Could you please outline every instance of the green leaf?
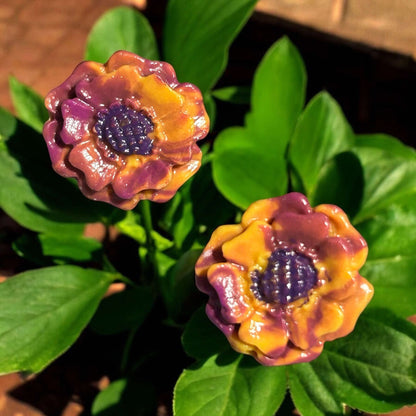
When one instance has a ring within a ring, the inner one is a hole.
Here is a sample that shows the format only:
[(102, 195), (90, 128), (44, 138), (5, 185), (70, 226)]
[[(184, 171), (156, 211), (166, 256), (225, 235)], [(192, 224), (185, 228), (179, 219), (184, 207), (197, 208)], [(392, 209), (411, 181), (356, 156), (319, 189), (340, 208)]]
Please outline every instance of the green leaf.
[(288, 367), (288, 383), (292, 400), (296, 408), (302, 416), (320, 416), (343, 415), (343, 410), (342, 405), (334, 395), (330, 385), (328, 385), (327, 379), (318, 372), (316, 372), (312, 364), (308, 363), (305, 364), (295, 365)]
[(226, 87), (218, 89), (212, 91), (212, 95), (216, 98), (222, 101), (230, 102), (236, 104), (249, 104), (251, 95), (251, 87), (245, 86), (229, 86), (231, 87)]
[[(197, 176), (196, 174), (190, 183), (190, 196), (192, 203), (192, 213), (195, 223), (206, 228), (205, 234), (208, 240), (215, 228), (234, 218), (235, 214), (235, 208), (219, 193), (214, 184), (212, 177), (212, 163), (205, 163), (200, 169)], [(215, 207), (215, 209), (207, 209), (207, 207)]]
[(20, 119), (28, 125), (38, 132), (42, 132), (43, 125), (48, 118), (48, 113), (44, 104), (43, 98), (32, 89), (20, 82), (14, 77), (10, 77), (9, 83), (12, 100), (17, 114)]
[(363, 168), (364, 176), (364, 190), (362, 202), (360, 210), (354, 220), (356, 224), (375, 215), (379, 211), (389, 206), (399, 199), (416, 192), (416, 150), (404, 145), (398, 140), (390, 136), (374, 134), (375, 135), (367, 135), (357, 136), (356, 145), (354, 151), (360, 160)]
[(230, 346), (225, 336), (214, 324), (210, 322), (205, 312), (205, 308), (199, 308), (192, 316), (185, 328), (182, 338), (182, 343), (186, 354), (196, 359), (206, 359), (214, 355), (221, 353), (230, 349)]
[(23, 234), (15, 240), (13, 241), (12, 246), (13, 250), (21, 257), (41, 267), (52, 266), (53, 264), (50, 258), (45, 257), (42, 251), (42, 247), (39, 240), (39, 234), (30, 232)]
[(387, 307), (403, 318), (416, 314), (416, 281), (415, 277), (416, 263), (415, 249), (416, 243), (416, 195), (412, 195), (378, 213), (371, 219), (359, 224), (358, 229), (368, 243), (369, 253), (367, 261), (360, 273), (368, 279), (375, 287), (374, 297), (370, 304), (371, 307)]
[(289, 382), (293, 401), (303, 415), (314, 415), (342, 414), (340, 404), (345, 403), (350, 406), (370, 413), (387, 412), (415, 402), (414, 392), (416, 387), (416, 327), (411, 323), (396, 317), (386, 310), (374, 310), (364, 314), (359, 320), (353, 333), (348, 336), (326, 344), (322, 355), (309, 363), (299, 364), (289, 367)]
[(191, 197), (191, 184), (194, 179), (194, 176), (184, 184), (171, 201), (163, 206), (160, 222), (161, 227), (172, 236), (176, 248), (181, 250), (188, 250), (191, 246), (193, 241), (194, 233), (198, 230), (195, 226), (195, 219), (193, 215), (193, 201)]
[(214, 100), (212, 95), (208, 92), (204, 94), (204, 105), (208, 115), (210, 122), (210, 131), (212, 131), (215, 125), (216, 121), (217, 113), (217, 109), (215, 100)]
[(144, 321), (152, 309), (155, 299), (152, 290), (148, 287), (136, 287), (131, 289), (127, 289), (107, 297), (102, 301), (90, 324), (93, 330), (101, 334), (107, 335), (119, 333), (131, 329), (139, 327)]
[(17, 125), (17, 121), (13, 115), (8, 111), (2, 107), (0, 107), (0, 146), (1, 146), (3, 142), (13, 135), (16, 129)]
[(44, 141), (42, 137), (23, 123), (19, 123), (14, 135), (7, 140), (4, 148), (0, 148), (0, 203), (1, 208), (11, 217), (21, 225), (31, 230), (35, 231), (61, 235), (68, 234), (82, 234), (85, 222), (96, 222), (101, 220), (113, 210), (111, 207), (91, 201), (85, 198), (73, 183), (60, 177), (53, 172)]
[(186, 318), (190, 310), (195, 310), (195, 304), (198, 300), (198, 293), (195, 288), (195, 264), (201, 253), (201, 249), (191, 249), (182, 254), (179, 259), (175, 261), (166, 274), (163, 279), (163, 293), (170, 317), (177, 321), (181, 320), (181, 318)]
[(285, 157), (287, 145), (293, 131), (304, 102), (306, 78), (304, 66), (300, 56), (296, 49), (286, 37), (273, 44), (261, 62), (255, 74), (252, 92), (252, 112), (247, 115), (245, 128), (232, 127), (225, 130), (219, 134), (214, 143), (213, 175), (215, 184), (227, 199), (244, 210), (252, 202), (259, 199), (274, 197), (287, 192), (288, 180), (286, 161)]
[(299, 118), (290, 144), (289, 155), (290, 160), (302, 180), (303, 184), (308, 196), (312, 197), (316, 187), (319, 174), (323, 165), (339, 153), (349, 150), (353, 145), (354, 137), (352, 129), (346, 120), (341, 109), (335, 100), (327, 92), (322, 92), (315, 96), (309, 103)]
[[(309, 199), (312, 206), (324, 203), (329, 203), (334, 204), (340, 207), (352, 218), (357, 214), (361, 203), (364, 185), (363, 170), (360, 162), (356, 155), (352, 152), (340, 153), (323, 165), (320, 171), (313, 194)], [(293, 188), (299, 191), (299, 189)]]
[(247, 129), (239, 127), (233, 127), (222, 131), (217, 137), (214, 143), (213, 176), (214, 182), (221, 193), (231, 202), (244, 210), (253, 202), (260, 199), (273, 197), (283, 194), (287, 191), (287, 176), (285, 160), (282, 154), (275, 153), (270, 147), (267, 152), (261, 147), (261, 140), (250, 136)]
[[(128, 211), (123, 219), (116, 223), (116, 227), (124, 234), (130, 237), (142, 245), (146, 245), (146, 234), (145, 229), (141, 224), (140, 226), (141, 219), (140, 215), (132, 211)], [(160, 234), (153, 229), (151, 232), (157, 250), (163, 251), (173, 246), (174, 243)]]
[(92, 316), (109, 285), (115, 276), (95, 270), (78, 268), (74, 266), (58, 266), (48, 268), (32, 270), (20, 274), (0, 284), (0, 302), (2, 306), (0, 312), (0, 373), (8, 373), (18, 371), (38, 372), (48, 365), (51, 361), (68, 349), (77, 338)]
[(286, 379), (284, 367), (266, 367), (258, 365), (252, 357), (244, 357), (233, 352), (227, 352), (218, 356), (214, 356), (202, 363), (198, 363), (183, 372), (176, 385), (174, 395), (174, 416), (202, 416), (206, 415), (227, 416), (273, 416), (283, 401), (286, 390)]
[(103, 248), (100, 242), (94, 239), (81, 236), (65, 235), (60, 235), (40, 234), (39, 237), (42, 247), (43, 256), (49, 256), (62, 259), (68, 259), (81, 262), (90, 261), (94, 258), (94, 256)]
[(228, 58), (228, 50), (232, 42), (252, 13), (256, 0), (215, 0), (202, 2), (198, 0), (170, 0), (166, 11), (164, 33), (164, 59), (174, 66), (178, 79), (182, 82), (190, 82), (198, 86), (203, 94), (215, 85), (225, 69)]
[(269, 48), (256, 71), (253, 82), (251, 102), (252, 110), (248, 115), (246, 123), (251, 135), (255, 137), (258, 147), (262, 149), (264, 153), (271, 152), (282, 159), (285, 154), (287, 145), (293, 133), (298, 118), (304, 105), (306, 86), (306, 72), (303, 61), (298, 51), (288, 38), (283, 37)]
[(88, 37), (85, 55), (85, 59), (103, 63), (115, 52), (119, 50), (126, 50), (137, 54), (147, 59), (154, 60), (159, 59), (157, 44), (154, 33), (147, 19), (138, 11), (132, 8), (125, 6), (121, 6), (110, 10), (100, 17), (93, 27)]
[(153, 386), (147, 382), (140, 382), (128, 379), (120, 379), (113, 382), (105, 389), (97, 395), (93, 403), (91, 411), (93, 416), (147, 416), (154, 415), (156, 410), (156, 398)]

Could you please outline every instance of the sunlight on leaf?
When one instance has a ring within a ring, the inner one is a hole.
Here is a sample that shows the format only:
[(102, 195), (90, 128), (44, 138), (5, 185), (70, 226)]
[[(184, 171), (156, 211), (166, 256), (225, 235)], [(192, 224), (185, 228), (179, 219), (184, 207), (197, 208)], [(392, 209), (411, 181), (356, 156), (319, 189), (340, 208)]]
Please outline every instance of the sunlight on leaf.
[(85, 59), (103, 63), (105, 63), (112, 54), (119, 50), (126, 50), (135, 53), (144, 58), (152, 60), (159, 59), (157, 44), (153, 30), (146, 18), (138, 11), (132, 8), (125, 6), (120, 6), (108, 11), (96, 22), (89, 35), (86, 46)]
[(174, 416), (201, 416), (206, 415), (227, 416), (231, 415), (246, 416), (273, 416), (283, 401), (286, 390), (286, 382), (285, 369), (281, 367), (264, 367), (258, 364), (250, 357), (244, 357), (233, 352), (228, 352), (214, 356), (202, 363), (198, 363), (183, 372), (176, 385), (174, 395)]
[(15, 276), (0, 284), (0, 301), (2, 306), (0, 312), (0, 373), (8, 373), (16, 371), (25, 371), (38, 372), (48, 365), (51, 361), (68, 349), (78, 337), (91, 318), (110, 283), (116, 276), (95, 270), (81, 268), (73, 266), (58, 266), (28, 271)]

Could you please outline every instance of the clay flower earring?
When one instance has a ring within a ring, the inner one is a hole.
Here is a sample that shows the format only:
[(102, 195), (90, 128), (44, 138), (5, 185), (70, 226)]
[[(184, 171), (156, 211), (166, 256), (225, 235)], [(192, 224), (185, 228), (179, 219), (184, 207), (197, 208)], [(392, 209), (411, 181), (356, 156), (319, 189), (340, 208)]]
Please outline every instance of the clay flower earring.
[(201, 152), (196, 142), (208, 135), (209, 121), (200, 91), (193, 84), (177, 82), (175, 71), (168, 63), (147, 60), (127, 51), (117, 51), (104, 65), (89, 61), (79, 64), (67, 80), (48, 94), (45, 101), (50, 116), (44, 127), (44, 134), (54, 170), (63, 177), (75, 177), (83, 194), (94, 200), (104, 201), (123, 209), (133, 209), (142, 198), (163, 203), (172, 198), (179, 187), (200, 168)]

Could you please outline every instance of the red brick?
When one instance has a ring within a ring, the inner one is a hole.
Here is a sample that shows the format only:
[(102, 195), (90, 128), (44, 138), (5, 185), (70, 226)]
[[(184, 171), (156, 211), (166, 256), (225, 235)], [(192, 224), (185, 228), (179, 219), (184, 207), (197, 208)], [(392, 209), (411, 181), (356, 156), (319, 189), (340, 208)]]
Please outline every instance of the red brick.
[(16, 12), (16, 8), (12, 4), (8, 3), (0, 3), (0, 20), (2, 20), (6, 21), (10, 19), (14, 16)]
[(50, 27), (29, 26), (26, 32), (22, 37), (22, 41), (28, 41), (33, 42), (42, 47), (48, 49), (56, 45), (58, 41), (62, 39), (64, 35), (67, 31), (67, 28), (62, 26)]

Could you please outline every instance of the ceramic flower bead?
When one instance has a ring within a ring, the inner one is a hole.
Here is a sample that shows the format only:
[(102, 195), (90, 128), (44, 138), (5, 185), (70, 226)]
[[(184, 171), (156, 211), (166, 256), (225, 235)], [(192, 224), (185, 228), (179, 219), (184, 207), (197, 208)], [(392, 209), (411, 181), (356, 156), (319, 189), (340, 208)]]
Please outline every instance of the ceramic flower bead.
[(209, 123), (200, 91), (192, 84), (178, 82), (174, 70), (168, 63), (147, 60), (129, 52), (117, 51), (104, 65), (89, 61), (79, 64), (67, 80), (48, 94), (45, 101), (50, 116), (44, 127), (44, 134), (54, 170), (62, 176), (76, 178), (82, 192), (91, 199), (107, 202), (124, 209), (132, 209), (142, 198), (162, 203), (172, 198), (179, 187), (199, 169), (202, 154), (196, 142), (208, 134)]
[(291, 193), (280, 197), (258, 201), (252, 204), (243, 215), (241, 224), (220, 226), (215, 231), (196, 264), (196, 284), (201, 291), (209, 295), (206, 311), (212, 322), (220, 328), (236, 351), (254, 356), (263, 365), (281, 365), (310, 361), (321, 353), (324, 343), (346, 335), (352, 331), (360, 314), (372, 298), (373, 289), (370, 283), (358, 273), (365, 261), (368, 249), (365, 241), (350, 223), (345, 213), (335, 205), (320, 205), (313, 209), (304, 195), (297, 193)]

